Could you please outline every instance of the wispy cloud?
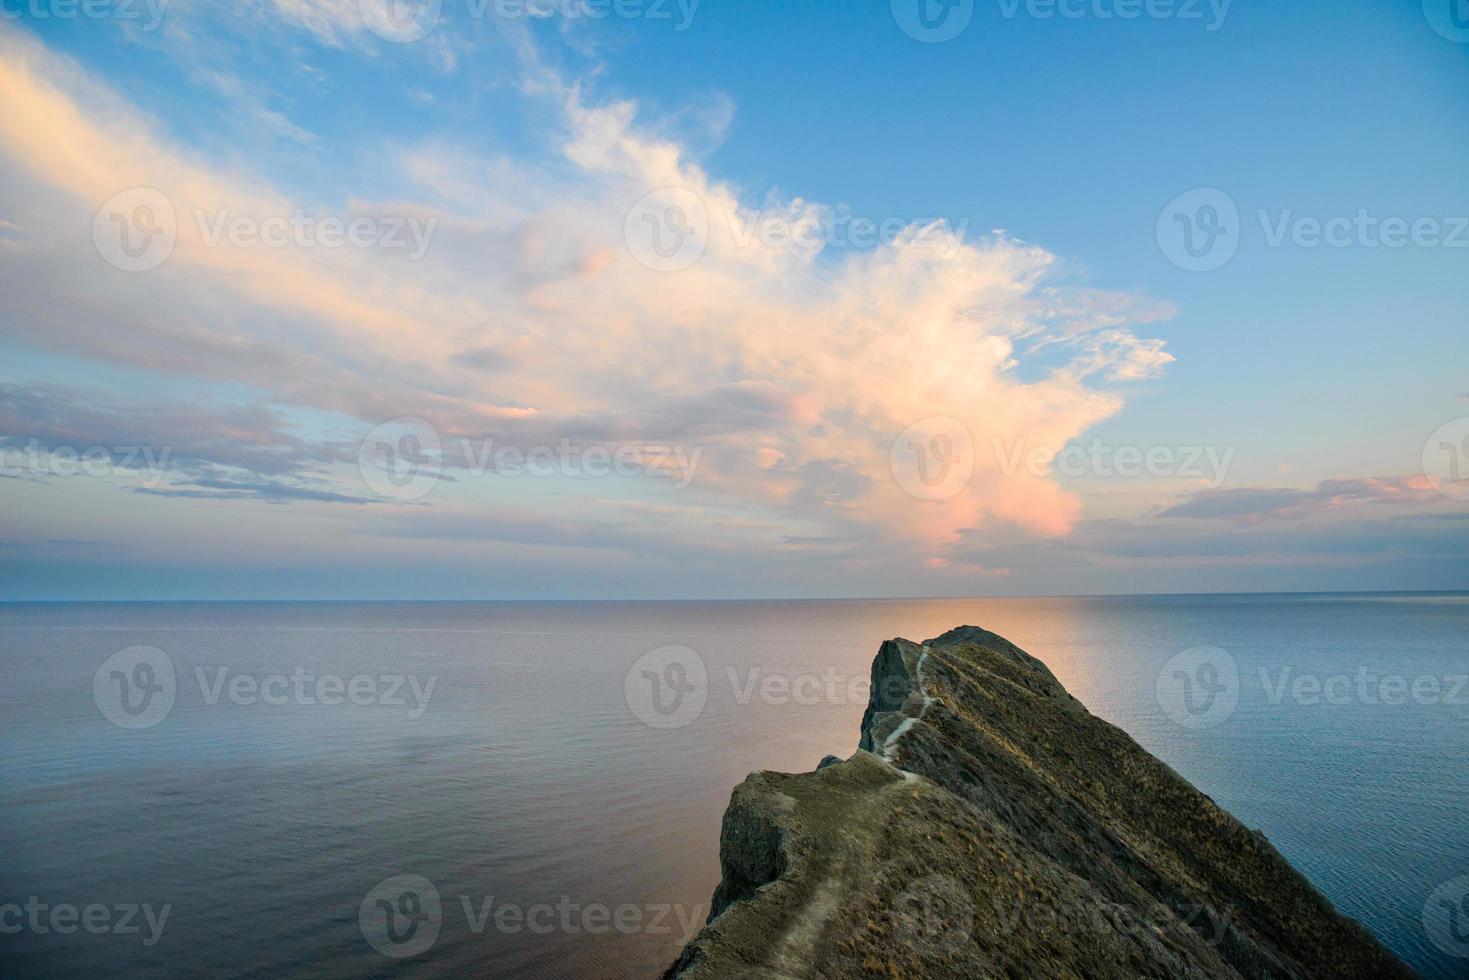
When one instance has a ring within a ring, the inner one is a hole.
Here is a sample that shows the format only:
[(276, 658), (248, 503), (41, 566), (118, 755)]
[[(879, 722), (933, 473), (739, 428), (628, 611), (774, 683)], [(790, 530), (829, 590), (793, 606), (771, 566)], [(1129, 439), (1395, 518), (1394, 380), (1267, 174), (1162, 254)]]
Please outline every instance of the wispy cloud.
[(272, 503), (287, 503), (299, 501), (358, 504), (372, 503), (373, 499), (276, 481), (255, 482), (213, 477), (194, 477), (185, 484), (166, 487), (131, 487), (131, 492), (167, 497), (216, 500), (254, 500)]
[(308, 442), (290, 431), (291, 426), (278, 411), (259, 405), (215, 405), (151, 402), (92, 393), (72, 386), (0, 382), (0, 444), (19, 446), (35, 442), (44, 448), (67, 447), (77, 450), (92, 446), (145, 446), (169, 449), (175, 462), (226, 465), (262, 474), (282, 475), (335, 459), (340, 450), (324, 444)]
[(1234, 521), (1242, 523), (1257, 523), (1275, 519), (1296, 519), (1357, 504), (1412, 506), (1439, 504), (1446, 502), (1425, 476), (1330, 479), (1310, 489), (1273, 488), (1228, 488), (1197, 491), (1182, 500), (1159, 511), (1160, 517)]

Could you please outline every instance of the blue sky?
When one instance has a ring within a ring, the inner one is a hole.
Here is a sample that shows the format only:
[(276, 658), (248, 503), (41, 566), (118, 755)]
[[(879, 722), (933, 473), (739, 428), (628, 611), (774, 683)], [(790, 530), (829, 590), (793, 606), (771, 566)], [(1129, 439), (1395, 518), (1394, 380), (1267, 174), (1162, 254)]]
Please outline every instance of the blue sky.
[[(1469, 487), (1454, 481), (1452, 453), (1469, 450), (1469, 49), (1432, 1), (1367, 4), (959, 3), (964, 29), (942, 44), (912, 38), (907, 4), (633, 3), (600, 20), (570, 0), (518, 17), (519, 6), (445, 0), (419, 40), (384, 39), (375, 0), (265, 0), (96, 8), (107, 16), (63, 18), (56, 2), (4, 0), (0, 143), (0, 464), (0, 593), (12, 598), (335, 597), (652, 597), (1469, 588)], [(156, 267), (137, 269), (98, 236), (137, 217), (167, 213), (177, 239)], [(1167, 230), (1200, 219), (1203, 199), (1237, 211), (1204, 271), (1188, 270)], [(636, 236), (687, 213), (697, 215), (691, 264), (673, 269)], [(376, 446), (422, 446), (432, 485), (383, 483)], [(294, 215), (311, 229), (278, 246), (210, 236), (234, 218), (249, 232)], [(505, 447), (552, 450), (540, 476), (485, 463)], [(364, 243), (330, 248), (316, 228), (363, 218)], [(581, 456), (589, 445), (624, 454), (624, 473), (589, 474)], [(1156, 457), (1139, 476), (1106, 464), (1118, 450)], [(1400, 248), (1377, 244), (1389, 221), (1416, 230)], [(95, 448), (108, 460), (74, 475), (64, 460)], [(1310, 227), (1337, 219), (1339, 244), (1315, 243)], [(802, 248), (761, 234), (794, 228), (815, 236)], [(892, 230), (870, 243), (853, 232), (852, 217)], [(1037, 446), (1056, 460), (1014, 466)]]

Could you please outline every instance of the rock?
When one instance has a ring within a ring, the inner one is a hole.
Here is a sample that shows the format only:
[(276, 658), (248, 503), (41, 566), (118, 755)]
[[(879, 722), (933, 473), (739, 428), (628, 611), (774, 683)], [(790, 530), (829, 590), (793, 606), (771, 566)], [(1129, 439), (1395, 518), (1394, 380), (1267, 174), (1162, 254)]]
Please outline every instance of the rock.
[(829, 755), (813, 773), (754, 773), (734, 791), (721, 831), (722, 877), (709, 921), (664, 976), (694, 980), (892, 977), (1405, 977), (1413, 975), (1356, 923), (1344, 918), (1259, 833), (1250, 831), (1118, 729), (1086, 712), (1041, 662), (993, 633), (965, 626), (921, 645), (897, 638), (883, 644), (873, 664), (873, 687), (855, 755), (844, 761)]
[(830, 766), (839, 764), (844, 761), (840, 757), (833, 755), (826, 755), (820, 762), (817, 767), (817, 772)]

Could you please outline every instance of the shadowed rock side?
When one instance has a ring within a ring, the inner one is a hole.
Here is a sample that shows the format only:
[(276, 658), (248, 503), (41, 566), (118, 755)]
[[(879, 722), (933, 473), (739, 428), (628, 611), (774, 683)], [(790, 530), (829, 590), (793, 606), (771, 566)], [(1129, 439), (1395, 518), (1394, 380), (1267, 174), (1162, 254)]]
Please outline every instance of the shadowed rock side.
[(1115, 727), (1089, 714), (1040, 662), (992, 632), (965, 626), (921, 645), (900, 639), (884, 642), (874, 662), (872, 691), (857, 754), (805, 774), (754, 773), (735, 789), (721, 831), (722, 877), (708, 923), (664, 976), (691, 980), (893, 977), (1405, 977), (1413, 975), (1357, 924), (1343, 917), (1257, 832), (1250, 831)]

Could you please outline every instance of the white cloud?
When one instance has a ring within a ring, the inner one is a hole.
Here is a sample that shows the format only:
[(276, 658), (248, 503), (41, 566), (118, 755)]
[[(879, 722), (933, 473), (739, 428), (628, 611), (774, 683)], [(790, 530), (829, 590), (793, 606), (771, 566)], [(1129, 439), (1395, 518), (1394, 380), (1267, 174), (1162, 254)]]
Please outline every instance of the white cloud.
[[(1064, 535), (1077, 519), (1081, 503), (1044, 476), (1005, 473), (988, 448), (995, 440), (1060, 446), (1121, 408), (1117, 383), (1154, 376), (1171, 360), (1157, 340), (1137, 337), (1128, 324), (1160, 319), (1168, 309), (1126, 295), (1053, 287), (1054, 255), (1004, 235), (972, 239), (942, 224), (914, 225), (870, 250), (774, 244), (751, 232), (764, 222), (811, 232), (831, 214), (830, 207), (800, 199), (752, 201), (746, 191), (711, 177), (675, 139), (646, 134), (630, 101), (596, 105), (529, 59), (528, 93), (551, 102), (563, 152), (559, 160), (483, 158), (444, 137), (400, 152), (377, 180), (396, 186), (394, 200), (299, 201), (265, 175), (228, 172), (164, 137), (147, 116), (36, 43), (0, 31), (0, 134), (4, 205), (29, 218), (22, 239), (45, 244), (23, 271), (33, 298), (16, 333), (28, 344), (251, 386), (283, 405), (347, 413), (367, 424), (406, 413), (428, 417), (446, 434), (529, 442), (581, 437), (698, 444), (706, 451), (693, 494), (702, 506), (734, 517), (756, 511), (790, 526), (792, 539), (878, 540), (941, 559), (963, 530), (1008, 524), (1046, 535)], [(371, 249), (244, 248), (210, 244), (192, 215), (223, 211), (257, 218), (293, 212), (414, 216), (441, 222), (423, 261)], [(163, 190), (179, 212), (178, 246), (162, 270), (133, 277), (105, 268), (90, 245), (91, 213), (115, 192), (138, 184)], [(971, 434), (973, 476), (964, 491), (944, 501), (918, 501), (893, 477), (889, 452), (898, 433), (930, 415), (958, 418)], [(687, 269), (668, 273), (643, 266), (623, 238), (629, 212), (648, 193), (672, 186), (691, 196), (708, 218), (703, 255)], [(279, 10), (329, 44), (357, 31), (349, 3), (276, 0)], [(104, 294), (132, 335), (76, 326)]]

